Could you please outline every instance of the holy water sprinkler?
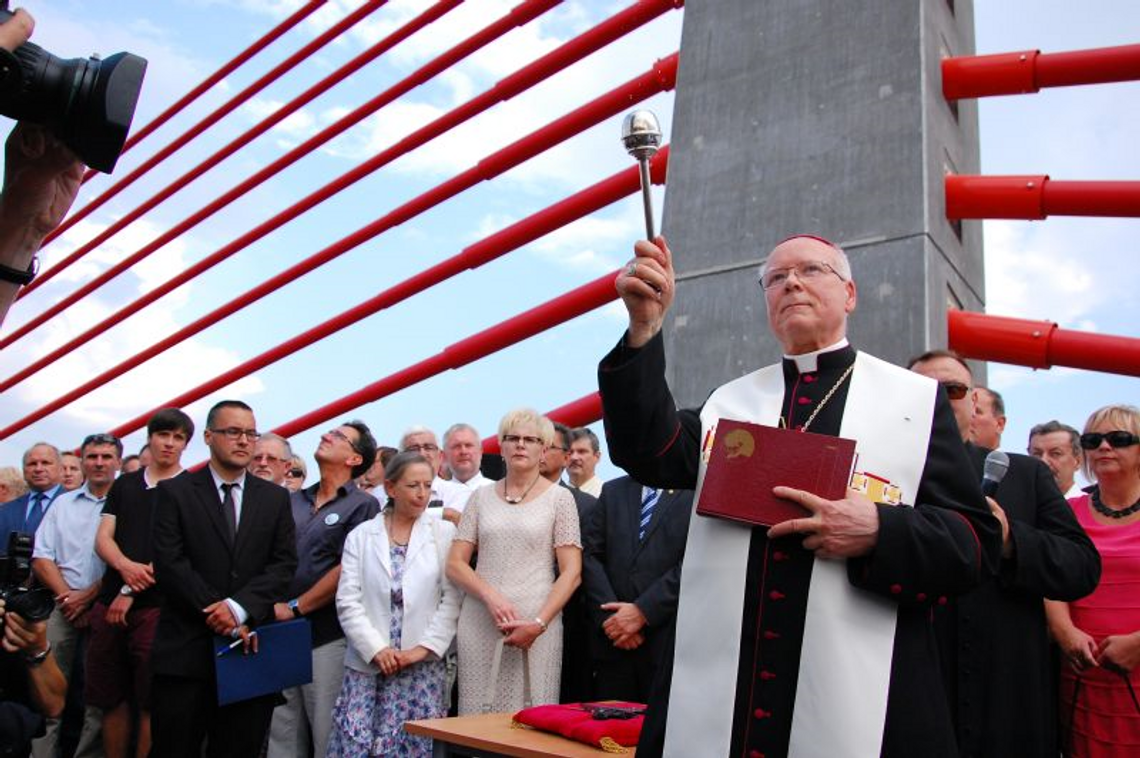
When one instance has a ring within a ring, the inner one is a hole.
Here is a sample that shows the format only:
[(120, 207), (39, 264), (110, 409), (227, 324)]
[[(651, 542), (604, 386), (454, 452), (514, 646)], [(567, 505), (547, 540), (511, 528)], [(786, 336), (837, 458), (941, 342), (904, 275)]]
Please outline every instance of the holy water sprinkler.
[(650, 110), (636, 110), (625, 116), (622, 127), (622, 141), (628, 153), (638, 161), (640, 170), (640, 178), (646, 225), (647, 240), (653, 240), (655, 236), (651, 194), (651, 181), (648, 161), (657, 153), (662, 141), (662, 136), (657, 118)]

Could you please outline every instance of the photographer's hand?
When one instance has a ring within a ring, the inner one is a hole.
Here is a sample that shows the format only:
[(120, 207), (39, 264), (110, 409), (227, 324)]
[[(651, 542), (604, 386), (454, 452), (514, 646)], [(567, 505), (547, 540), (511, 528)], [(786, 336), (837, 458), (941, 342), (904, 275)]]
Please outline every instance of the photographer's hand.
[[(28, 672), (30, 694), (41, 714), (48, 718), (57, 718), (62, 713), (66, 697), (67, 683), (55, 659), (48, 646), (46, 621), (28, 622), (16, 613), (3, 614), (4, 632), (2, 646), (8, 652), (21, 654), (29, 659)], [(32, 659), (45, 653), (45, 657), (33, 665)]]
[[(46, 235), (58, 226), (70, 208), (79, 190), (84, 168), (72, 152), (57, 138), (41, 126), (20, 122), (13, 130), (6, 143), (4, 185), (0, 197), (0, 263), (18, 271), (28, 270)], [(0, 281), (0, 324), (20, 287), (11, 281)]]
[(34, 19), (26, 10), (19, 8), (13, 12), (13, 17), (0, 24), (0, 47), (12, 51), (28, 41), (34, 29)]

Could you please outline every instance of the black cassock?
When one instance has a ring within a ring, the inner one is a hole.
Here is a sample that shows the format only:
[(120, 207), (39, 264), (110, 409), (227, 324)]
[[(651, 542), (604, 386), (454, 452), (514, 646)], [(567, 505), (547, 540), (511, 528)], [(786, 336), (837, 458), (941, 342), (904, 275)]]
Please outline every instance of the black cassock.
[[(999, 576), (985, 580), (980, 587), (934, 610), (948, 696), (953, 709), (960, 756), (1058, 756), (1057, 725), (1056, 661), (1048, 635), (1042, 598), (1070, 601), (1086, 596), (1097, 586), (1100, 573), (1100, 555), (1080, 525), (1045, 464), (1025, 455), (1010, 454), (1010, 468), (993, 496), (1005, 512), (1011, 528), (1012, 555), (1002, 560)], [(978, 480), (989, 449), (966, 445)]]
[[(988, 512), (944, 393), (939, 389), (925, 465), (914, 508), (879, 506), (880, 528), (877, 547), (870, 555), (847, 561), (849, 579), (856, 587), (890, 598), (899, 606), (882, 749), (882, 756), (955, 756), (956, 750), (950, 711), (942, 686), (930, 611), (949, 597), (972, 589), (983, 577), (996, 572), (1000, 550), (1000, 525)], [(815, 555), (801, 547), (802, 537), (768, 540), (765, 528), (754, 528), (749, 555), (731, 744), (731, 756), (785, 755), (788, 749), (808, 590)], [(640, 482), (656, 487), (695, 488), (701, 440), (699, 410), (678, 411), (664, 379), (665, 359), (661, 334), (639, 350), (619, 345), (600, 362), (599, 375), (610, 458)], [(783, 418), (791, 429), (802, 426), (855, 359), (855, 350), (845, 347), (819, 356), (817, 371), (801, 374), (792, 360), (784, 360), (785, 393)], [(666, 664), (655, 688), (638, 753), (640, 758), (661, 755), (672, 666)], [(836, 435), (840, 429), (849, 383), (842, 384), (811, 423), (811, 432)]]

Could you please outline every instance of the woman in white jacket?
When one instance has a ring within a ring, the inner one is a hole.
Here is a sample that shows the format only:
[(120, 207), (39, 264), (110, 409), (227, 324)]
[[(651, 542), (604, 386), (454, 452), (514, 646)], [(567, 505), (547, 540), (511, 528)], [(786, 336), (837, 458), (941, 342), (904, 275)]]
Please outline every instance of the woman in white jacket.
[(345, 541), (337, 598), (338, 614), (348, 642), (344, 683), (333, 713), (334, 729), (327, 756), (432, 756), (432, 740), (408, 735), (402, 727), (406, 720), (440, 717), (446, 714), (446, 666), (443, 658), (455, 634), (460, 605), (460, 591), (445, 577), (445, 560), (456, 529), (451, 524), (426, 514), (434, 472), (428, 460), (416, 453), (400, 453), (386, 466), (384, 487), (389, 501), (380, 515), (356, 528)]

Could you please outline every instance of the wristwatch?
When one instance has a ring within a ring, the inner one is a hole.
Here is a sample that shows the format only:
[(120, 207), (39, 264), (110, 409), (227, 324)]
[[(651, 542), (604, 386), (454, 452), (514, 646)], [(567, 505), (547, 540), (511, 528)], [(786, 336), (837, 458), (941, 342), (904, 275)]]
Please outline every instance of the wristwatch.
[(133, 596), (133, 591), (129, 584), (123, 584), (119, 590), (119, 594), (123, 596)]
[(20, 270), (0, 263), (0, 281), (4, 281), (16, 284), (21, 286), (25, 286), (33, 280), (38, 271), (38, 257), (34, 256), (26, 270)]
[(302, 613), (299, 609), (299, 599), (295, 598), (291, 600), (287, 604), (292, 613), (294, 618), (298, 618), (302, 617)]
[(45, 648), (39, 653), (24, 656), (26, 665), (30, 667), (37, 667), (43, 664), (52, 648), (50, 641), (48, 641)]

